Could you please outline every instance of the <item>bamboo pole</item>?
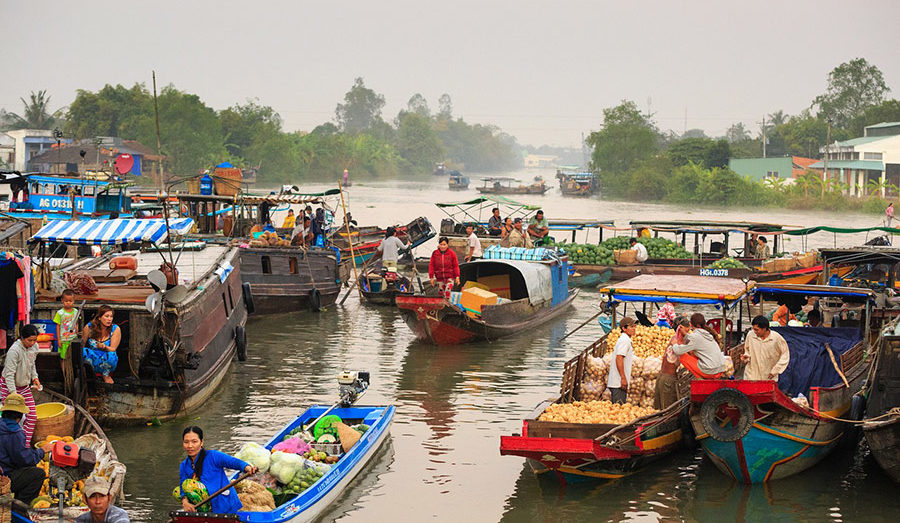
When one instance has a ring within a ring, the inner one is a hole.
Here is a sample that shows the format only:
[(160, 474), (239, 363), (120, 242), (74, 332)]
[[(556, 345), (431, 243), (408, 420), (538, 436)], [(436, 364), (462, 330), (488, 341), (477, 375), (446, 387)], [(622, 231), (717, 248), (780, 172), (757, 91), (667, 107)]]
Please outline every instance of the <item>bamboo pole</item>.
[(341, 199), (341, 203), (344, 217), (344, 222), (347, 234), (350, 251), (351, 261), (353, 269), (354, 280), (354, 284), (357, 288), (360, 298), (362, 298), (362, 291), (358, 283), (358, 274), (353, 245), (353, 241), (350, 229), (348, 218), (347, 207), (344, 196), (342, 183), (339, 178), (338, 185)]

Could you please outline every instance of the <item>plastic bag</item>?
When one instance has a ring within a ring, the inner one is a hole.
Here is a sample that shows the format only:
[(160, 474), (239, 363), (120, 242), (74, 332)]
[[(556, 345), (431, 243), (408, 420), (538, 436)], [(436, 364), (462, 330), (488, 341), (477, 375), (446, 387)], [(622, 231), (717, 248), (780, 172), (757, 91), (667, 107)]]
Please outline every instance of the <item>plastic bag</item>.
[(298, 436), (287, 439), (275, 445), (272, 450), (275, 451), (286, 452), (296, 454), (302, 454), (310, 449), (310, 445)]
[(270, 454), (269, 450), (253, 442), (250, 442), (243, 445), (235, 457), (244, 461), (258, 468), (260, 472), (265, 472), (269, 470), (270, 466)]
[(581, 397), (581, 401), (595, 401), (600, 399), (603, 392), (606, 388), (605, 382), (587, 381), (583, 381), (580, 388)]
[(273, 475), (281, 484), (289, 484), (299, 470), (303, 468), (303, 463), (304, 459), (300, 456), (296, 454), (277, 451), (272, 453), (271, 458), (271, 465), (268, 472)]

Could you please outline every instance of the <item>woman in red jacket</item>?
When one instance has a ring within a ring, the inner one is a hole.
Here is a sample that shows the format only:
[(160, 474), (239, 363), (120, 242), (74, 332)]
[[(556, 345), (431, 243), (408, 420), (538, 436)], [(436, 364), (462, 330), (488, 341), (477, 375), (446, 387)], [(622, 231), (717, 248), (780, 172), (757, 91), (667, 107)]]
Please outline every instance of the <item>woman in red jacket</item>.
[(445, 237), (440, 237), (439, 242), (438, 249), (434, 251), (431, 257), (429, 265), (429, 275), (432, 286), (439, 283), (441, 293), (444, 297), (449, 299), (453, 284), (460, 284), (460, 272), (458, 259), (454, 251), (449, 248), (449, 240)]

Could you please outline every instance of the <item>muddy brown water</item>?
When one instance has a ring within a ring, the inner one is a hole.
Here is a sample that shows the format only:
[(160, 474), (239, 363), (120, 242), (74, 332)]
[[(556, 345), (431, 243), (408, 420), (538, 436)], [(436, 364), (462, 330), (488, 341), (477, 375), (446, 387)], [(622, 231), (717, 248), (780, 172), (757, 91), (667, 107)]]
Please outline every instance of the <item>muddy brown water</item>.
[[(560, 487), (555, 481), (535, 477), (521, 458), (499, 456), (499, 435), (520, 432), (522, 420), (537, 403), (557, 393), (563, 364), (601, 333), (594, 322), (563, 341), (561, 337), (595, 313), (598, 294), (583, 291), (568, 314), (521, 335), (494, 342), (439, 348), (417, 343), (395, 310), (362, 305), (354, 294), (344, 304), (318, 314), (301, 313), (251, 318), (247, 326), (249, 353), (247, 362), (235, 362), (219, 391), (199, 412), (164, 425), (121, 428), (108, 431), (122, 460), (128, 467), (125, 507), (135, 521), (160, 522), (176, 505), (170, 493), (178, 482), (178, 464), (184, 457), (180, 441), (181, 429), (191, 423), (205, 428), (207, 446), (231, 453), (248, 441), (262, 443), (311, 403), (330, 404), (337, 396), (336, 374), (343, 369), (370, 370), (373, 382), (363, 404), (393, 403), (397, 409), (389, 440), (358, 479), (324, 517), (323, 521), (621, 521), (695, 521), (894, 520), (900, 509), (896, 486), (881, 472), (863, 445), (843, 450), (803, 474), (763, 486), (745, 487), (726, 478), (696, 449), (661, 460), (641, 472), (621, 480)], [(872, 226), (880, 222), (881, 216), (746, 209), (684, 209), (672, 206), (564, 198), (554, 189), (544, 196), (530, 196), (521, 200), (543, 206), (549, 218), (614, 218), (619, 226), (631, 219), (719, 219), (762, 221), (800, 225)], [(350, 209), (360, 224), (405, 223), (422, 214), (438, 225), (443, 214), (433, 204), (438, 201), (461, 201), (475, 196), (477, 191), (449, 192), (444, 178), (422, 182), (358, 183), (349, 189)], [(865, 240), (865, 234), (834, 238), (821, 232), (808, 240), (811, 246), (853, 245)], [(429, 255), (432, 246), (419, 247), (417, 255)], [(529, 179), (534, 173), (515, 173), (520, 179)]]

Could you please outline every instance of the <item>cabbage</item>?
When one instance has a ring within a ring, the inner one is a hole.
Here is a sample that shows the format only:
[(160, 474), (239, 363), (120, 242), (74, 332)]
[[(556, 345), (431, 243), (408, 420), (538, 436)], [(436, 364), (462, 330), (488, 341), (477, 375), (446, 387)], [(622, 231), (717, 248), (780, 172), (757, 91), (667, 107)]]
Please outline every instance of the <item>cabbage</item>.
[(304, 459), (300, 456), (296, 454), (277, 451), (271, 454), (271, 465), (268, 472), (275, 477), (281, 484), (289, 484), (295, 475), (304, 465)]
[(267, 472), (270, 467), (270, 452), (264, 447), (252, 442), (245, 443), (235, 457), (252, 465), (258, 468), (260, 472)]

